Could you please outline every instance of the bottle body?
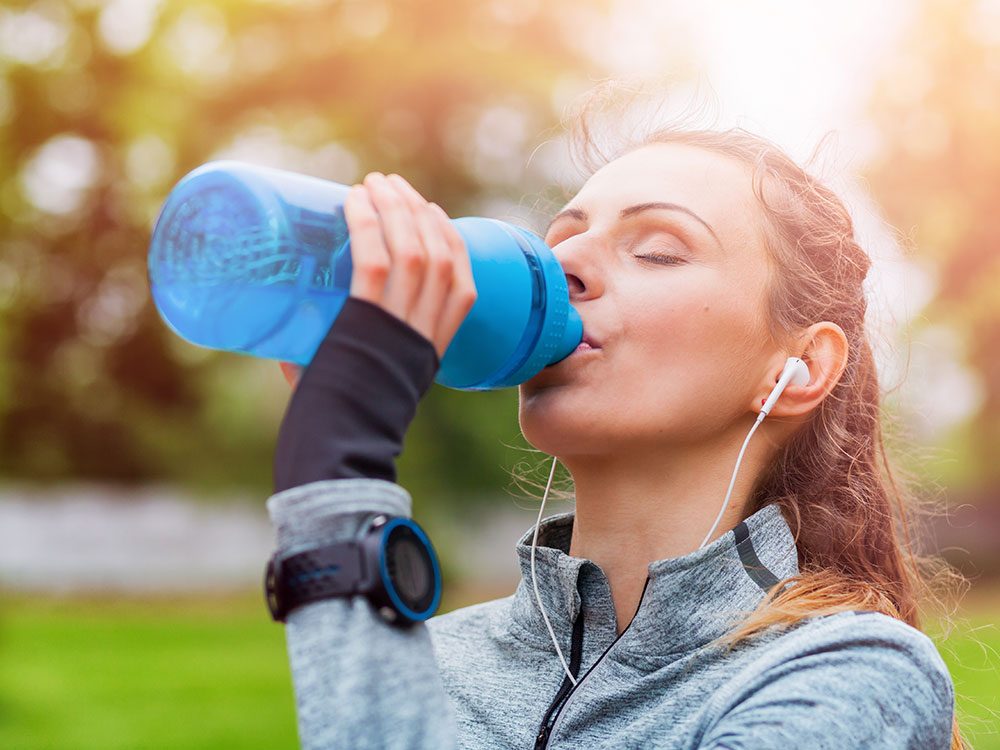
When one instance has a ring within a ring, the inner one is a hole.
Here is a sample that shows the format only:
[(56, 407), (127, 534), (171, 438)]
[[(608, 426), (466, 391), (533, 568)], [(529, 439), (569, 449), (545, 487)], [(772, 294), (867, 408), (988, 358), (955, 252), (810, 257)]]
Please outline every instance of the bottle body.
[[(228, 160), (206, 163), (182, 178), (168, 196), (154, 227), (148, 261), (152, 297), (162, 317), (178, 335), (197, 345), (308, 365), (349, 294), (352, 269), (348, 230), (342, 207), (349, 187), (317, 178)], [(568, 302), (564, 273), (548, 247), (534, 233), (494, 219), (468, 217), (452, 220), (468, 247), (478, 298), (443, 356), (436, 382), (463, 390), (485, 390), (516, 385), (571, 353), (582, 338), (582, 323)]]

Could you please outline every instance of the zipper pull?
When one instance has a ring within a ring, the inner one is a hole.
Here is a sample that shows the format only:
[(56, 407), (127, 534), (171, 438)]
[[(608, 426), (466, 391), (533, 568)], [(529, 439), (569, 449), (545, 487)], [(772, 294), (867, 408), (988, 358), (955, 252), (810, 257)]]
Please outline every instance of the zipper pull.
[(536, 738), (534, 750), (542, 750), (546, 747), (553, 728), (555, 723), (555, 718), (552, 716), (546, 718)]

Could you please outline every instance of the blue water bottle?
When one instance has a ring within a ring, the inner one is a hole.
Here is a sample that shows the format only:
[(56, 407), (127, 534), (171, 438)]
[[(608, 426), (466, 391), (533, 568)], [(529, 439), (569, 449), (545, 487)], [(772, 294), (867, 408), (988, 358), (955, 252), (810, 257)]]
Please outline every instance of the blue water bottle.
[[(308, 365), (349, 295), (352, 267), (347, 226), (343, 211), (348, 186), (305, 175), (229, 160), (208, 162), (184, 176), (168, 195), (155, 224), (147, 261), (153, 299), (163, 319), (180, 336), (196, 345)], [(466, 242), (478, 297), (444, 354), (435, 382), (461, 390), (487, 390), (515, 386), (569, 355), (583, 338), (582, 322), (569, 302), (564, 272), (550, 249), (538, 235), (500, 220), (466, 216), (452, 221)]]

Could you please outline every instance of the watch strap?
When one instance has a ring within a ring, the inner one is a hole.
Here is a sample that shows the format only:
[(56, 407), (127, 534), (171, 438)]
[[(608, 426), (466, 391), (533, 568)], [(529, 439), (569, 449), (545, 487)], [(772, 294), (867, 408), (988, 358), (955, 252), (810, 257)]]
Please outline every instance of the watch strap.
[(274, 619), (283, 621), (291, 610), (304, 604), (332, 597), (366, 593), (363, 585), (365, 577), (362, 546), (356, 541), (349, 540), (302, 551), (282, 558), (274, 554), (268, 562), (265, 578), (265, 589), (268, 606)]

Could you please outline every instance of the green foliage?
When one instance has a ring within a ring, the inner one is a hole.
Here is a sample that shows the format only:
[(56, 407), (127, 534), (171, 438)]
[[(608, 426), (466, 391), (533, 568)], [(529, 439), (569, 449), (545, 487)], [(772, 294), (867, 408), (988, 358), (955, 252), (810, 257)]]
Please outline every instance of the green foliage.
[[(541, 195), (548, 178), (523, 164), (533, 139), (556, 121), (551, 91), (568, 76), (586, 74), (591, 65), (565, 32), (567, 14), (579, 12), (579, 5), (562, 0), (517, 13), (453, 0), (398, 0), (390, 4), (354, 2), (166, 1), (148, 13), (148, 35), (142, 11), (90, 2), (17, 3), (4, 18), (56, 40), (53, 44), (13, 45), (0, 56), (0, 476), (33, 480), (96, 479), (130, 483), (177, 481), (203, 491), (239, 488), (268, 495), (273, 445), (287, 392), (274, 363), (200, 351), (168, 330), (150, 301), (145, 265), (152, 222), (169, 189), (187, 170), (225, 154), (351, 184), (370, 170), (398, 171), (455, 217)], [(496, 437), (510, 438), (514, 391), (502, 395), (435, 394), (422, 410), (406, 475), (429, 496), (496, 487), (502, 450)], [(441, 481), (446, 467), (458, 466), (458, 483)]]
[(958, 338), (969, 365), (983, 386), (985, 398), (973, 421), (964, 477), (995, 488), (1000, 481), (1000, 381), (1000, 255), (997, 251), (1000, 221), (995, 207), (1000, 199), (1000, 154), (996, 144), (1000, 126), (1000, 111), (994, 91), (1000, 90), (1000, 36), (996, 35), (997, 17), (990, 4), (966, 0), (924, 0), (915, 13), (879, 82), (870, 110), (878, 131), (879, 147), (868, 173), (878, 201), (918, 258), (936, 271), (940, 281), (934, 299), (914, 325), (948, 325)]
[[(272, 449), (287, 392), (274, 363), (203, 351), (179, 339), (163, 323), (149, 299), (145, 260), (152, 224), (169, 189), (186, 172), (211, 158), (234, 156), (350, 184), (372, 169), (399, 172), (452, 215), (483, 214), (539, 225), (560, 198), (532, 146), (550, 136), (567, 94), (606, 74), (592, 34), (612, 4), (608, 0), (478, 3), (455, 0), (235, 0), (114, 2), (101, 0), (16, 0), (3, 5), (4, 47), (0, 52), (0, 478), (53, 482), (69, 479), (181, 483), (201, 492), (239, 490), (268, 495)], [(885, 72), (870, 108), (879, 138), (869, 177), (879, 204), (942, 278), (940, 291), (925, 317), (951, 326), (965, 342), (968, 363), (984, 386), (985, 398), (967, 441), (975, 453), (958, 473), (966, 481), (1000, 482), (1000, 359), (996, 206), (1000, 169), (995, 143), (1000, 114), (992, 93), (1000, 82), (1000, 49), (987, 2), (924, 0)], [(505, 487), (510, 445), (524, 446), (516, 430), (514, 393), (464, 394), (437, 388), (422, 405), (400, 465), (400, 478), (431, 503), (463, 500)], [(696, 70), (699, 51), (680, 45), (676, 70)]]

